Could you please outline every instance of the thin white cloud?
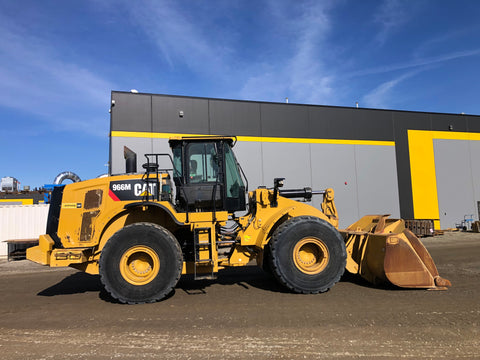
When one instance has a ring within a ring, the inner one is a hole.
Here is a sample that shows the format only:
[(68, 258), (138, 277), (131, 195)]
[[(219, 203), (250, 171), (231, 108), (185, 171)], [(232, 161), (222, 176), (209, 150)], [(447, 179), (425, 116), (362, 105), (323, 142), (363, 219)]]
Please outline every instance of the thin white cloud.
[(378, 10), (374, 15), (374, 21), (380, 25), (380, 28), (375, 38), (376, 41), (381, 45), (383, 45), (391, 34), (403, 25), (408, 22), (411, 16), (412, 8), (411, 6), (412, 2), (408, 2), (409, 6), (408, 12), (404, 6), (406, 3), (399, 0), (385, 0), (380, 6)]
[(279, 71), (275, 68), (267, 64), (259, 65), (256, 68), (262, 68), (261, 72), (257, 72), (251, 75), (244, 81), (243, 86), (239, 93), (239, 97), (246, 100), (256, 100), (281, 102), (289, 95), (288, 82), (289, 81), (285, 74)]
[[(258, 48), (254, 54), (245, 55), (241, 42), (248, 41), (237, 28), (235, 9), (244, 11), (247, 7), (241, 3), (203, 2), (193, 4), (194, 11), (181, 2), (171, 1), (163, 1), (121, 2), (124, 6), (118, 11), (117, 3), (107, 2), (113, 11), (129, 15), (130, 25), (144, 33), (157, 50), (157, 54), (168, 66), (167, 71), (176, 71), (184, 68), (192, 74), (204, 79), (218, 89), (225, 89), (221, 96), (239, 97), (245, 99), (281, 101), (288, 96), (297, 102), (325, 103), (334, 97), (332, 89), (332, 71), (324, 69), (324, 57), (331, 52), (324, 50), (326, 35), (330, 28), (328, 10), (337, 2), (329, 1), (306, 1), (294, 5), (286, 1), (270, 0), (260, 14), (256, 13), (256, 19), (263, 22), (264, 26), (258, 36), (266, 44), (266, 48)], [(163, 69), (159, 66), (158, 71), (152, 72), (152, 77), (160, 77)], [(233, 26), (229, 27), (225, 18), (233, 18)], [(211, 94), (215, 97), (215, 89)]]
[(408, 79), (416, 75), (422, 71), (420, 70), (414, 70), (401, 75), (393, 79), (384, 82), (371, 91), (362, 98), (361, 103), (363, 107), (376, 108), (388, 108), (392, 102), (392, 94), (396, 86)]
[[(463, 38), (470, 36), (468, 34), (474, 34), (479, 32), (480, 28), (477, 24), (472, 26), (468, 26), (464, 28), (452, 30), (447, 32), (443, 32), (433, 37), (428, 39), (417, 46), (413, 53), (413, 57), (418, 59), (427, 58), (429, 54), (441, 52), (447, 48), (451, 48), (457, 44), (463, 44)], [(460, 54), (462, 53), (458, 52)]]
[(398, 63), (364, 69), (344, 74), (346, 78), (362, 76), (369, 75), (386, 73), (394, 71), (403, 70), (427, 66), (462, 58), (480, 55), (480, 48), (478, 49), (459, 51), (449, 53), (436, 56), (419, 58), (408, 62)]
[(327, 11), (331, 5), (327, 2), (308, 2), (303, 4), (296, 18), (292, 16), (291, 8), (278, 6), (277, 2), (271, 2), (272, 12), (279, 29), (282, 25), (289, 28), (288, 39), (296, 45), (291, 47), (291, 51), (285, 58), (279, 59), (272, 58), (272, 62), (260, 66), (260, 71), (253, 72), (246, 82), (241, 92), (242, 98), (258, 99), (274, 101), (281, 101), (287, 96), (294, 102), (319, 103), (328, 103), (333, 95), (332, 83), (333, 77), (331, 70), (327, 71), (324, 66), (324, 55), (330, 53), (326, 49), (325, 40), (331, 26)]
[(108, 110), (109, 93), (112, 88), (112, 84), (85, 68), (77, 64), (61, 60), (61, 54), (56, 50), (54, 45), (43, 39), (25, 32), (8, 19), (0, 15), (0, 82), (5, 89), (0, 97), (0, 106), (18, 109), (25, 113), (29, 113), (37, 121), (47, 123), (56, 130), (73, 130), (100, 136), (106, 136), (108, 128), (108, 120), (91, 117), (95, 110), (99, 114), (104, 113), (108, 119)]
[[(287, 95), (299, 102), (325, 103), (332, 94), (331, 82), (333, 77), (324, 69), (323, 56), (328, 53), (324, 48), (325, 34), (331, 29), (327, 11), (331, 6), (330, 1), (322, 2), (310, 1), (296, 4), (293, 16), (291, 4), (280, 1), (270, 1), (264, 14), (256, 14), (266, 21), (264, 33), (257, 34), (272, 46), (267, 49), (258, 49), (254, 58), (245, 55), (236, 40), (239, 35), (234, 29), (220, 27), (214, 20), (199, 20), (197, 15), (183, 9), (181, 3), (170, 1), (147, 1), (140, 4), (128, 2), (125, 8), (130, 15), (132, 26), (139, 28), (156, 47), (160, 56), (174, 71), (184, 66), (193, 73), (227, 88), (230, 96), (257, 100), (282, 101)], [(209, 3), (198, 3), (196, 9), (204, 14), (211, 10)], [(229, 17), (237, 4), (224, 10)], [(222, 9), (217, 9), (211, 18), (220, 17)], [(286, 43), (281, 43), (280, 38), (286, 39)]]
[(300, 23), (301, 25), (299, 35), (298, 48), (289, 66), (291, 72), (290, 89), (294, 96), (309, 102), (324, 102), (331, 93), (330, 80), (330, 75), (324, 68), (323, 64), (322, 53), (325, 37), (330, 28), (330, 22), (324, 6), (316, 5), (306, 8)]
[(170, 68), (175, 68), (179, 65), (185, 65), (191, 70), (197, 73), (219, 74), (227, 67), (225, 58), (229, 51), (228, 43), (219, 41), (220, 37), (215, 35), (214, 30), (197, 22), (196, 13), (192, 18), (188, 17), (188, 13), (182, 10), (178, 2), (164, 1), (145, 1), (140, 3), (128, 1), (125, 8), (130, 15), (134, 26), (141, 29), (160, 52), (163, 59), (169, 64)]

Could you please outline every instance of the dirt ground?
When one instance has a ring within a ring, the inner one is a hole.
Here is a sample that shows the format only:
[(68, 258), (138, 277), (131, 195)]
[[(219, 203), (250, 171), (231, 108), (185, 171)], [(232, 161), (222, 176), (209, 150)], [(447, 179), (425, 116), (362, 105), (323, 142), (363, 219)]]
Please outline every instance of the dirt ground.
[(0, 261), (0, 359), (201, 359), (307, 359), (328, 358), (337, 359), (364, 358), (387, 359), (400, 358), (423, 359), (480, 359), (480, 234), (464, 233), (449, 233), (423, 240), (433, 257), (442, 276), (452, 281), (453, 287), (447, 291), (410, 290), (373, 287), (349, 275), (326, 293), (318, 295), (299, 295), (286, 292), (256, 266), (223, 271), (217, 281), (195, 282), (187, 278), (181, 280), (173, 296), (159, 303), (142, 305), (123, 305), (112, 302), (102, 288), (99, 278), (69, 269), (51, 269), (25, 261)]

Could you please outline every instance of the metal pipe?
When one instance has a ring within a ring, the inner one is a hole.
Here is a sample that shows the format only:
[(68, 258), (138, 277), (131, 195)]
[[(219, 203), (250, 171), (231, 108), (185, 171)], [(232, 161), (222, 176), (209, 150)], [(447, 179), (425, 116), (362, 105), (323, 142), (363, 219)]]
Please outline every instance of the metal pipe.
[(279, 189), (279, 195), (286, 198), (303, 198), (308, 201), (311, 200), (312, 196), (312, 189), (308, 187), (306, 187), (302, 189)]
[(53, 184), (57, 185), (62, 184), (63, 181), (66, 180), (70, 180), (74, 182), (80, 182), (81, 180), (79, 176), (74, 173), (69, 171), (66, 171), (61, 173), (56, 176), (53, 182)]

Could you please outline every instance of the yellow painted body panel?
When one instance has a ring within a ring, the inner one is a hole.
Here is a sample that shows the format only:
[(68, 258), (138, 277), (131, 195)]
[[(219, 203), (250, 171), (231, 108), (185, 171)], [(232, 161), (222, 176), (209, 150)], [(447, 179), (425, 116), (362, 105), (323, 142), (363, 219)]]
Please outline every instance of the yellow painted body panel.
[(49, 235), (41, 235), (39, 238), (39, 245), (29, 248), (26, 251), (27, 258), (30, 260), (43, 265), (50, 265), (50, 255), (53, 248), (54, 242)]
[[(275, 229), (290, 218), (300, 216), (314, 216), (329, 222), (336, 227), (338, 223), (336, 212), (333, 202), (333, 190), (329, 191), (328, 201), (323, 204), (328, 211), (326, 216), (319, 210), (305, 203), (278, 196), (275, 202), (273, 189), (258, 189), (249, 193), (251, 208), (248, 215), (235, 219), (242, 227), (227, 239), (229, 249), (219, 258), (219, 245), (222, 241), (221, 227), (226, 225), (230, 215), (227, 211), (179, 212), (170, 201), (144, 201), (144, 196), (150, 191), (145, 182), (138, 183), (144, 179), (145, 174), (128, 174), (84, 181), (66, 185), (63, 191), (58, 227), (56, 234), (62, 245), (55, 249), (55, 242), (47, 235), (43, 236), (38, 247), (30, 251), (28, 257), (33, 261), (52, 266), (71, 266), (92, 274), (98, 274), (100, 256), (105, 245), (112, 236), (120, 230), (129, 225), (141, 222), (158, 224), (172, 233), (186, 234), (184, 238), (179, 238), (179, 243), (188, 242), (190, 236), (196, 239), (183, 264), (182, 274), (193, 273), (215, 273), (223, 267), (247, 265), (252, 260), (262, 258), (265, 245), (269, 242)], [(124, 262), (123, 271), (132, 282), (139, 282), (137, 269), (130, 268), (128, 255)], [(112, 132), (112, 136), (150, 136), (166, 137), (175, 141), (175, 134), (162, 134), (122, 133)], [(140, 256), (141, 251), (132, 255), (137, 263), (144, 265), (156, 259), (152, 256), (148, 257), (146, 250)], [(215, 136), (198, 135), (189, 137), (197, 139), (215, 139)], [(221, 140), (235, 141), (236, 138), (221, 137)], [(245, 141), (257, 141), (258, 138), (241, 138)], [(132, 187), (135, 188), (135, 196), (131, 195)], [(276, 137), (274, 141), (288, 141)], [(137, 186), (147, 186), (137, 190)]]
[[(49, 235), (41, 235), (39, 245), (28, 250), (27, 258), (35, 262), (53, 267), (64, 266), (71, 266), (91, 274), (99, 274), (98, 263), (102, 250), (108, 239), (125, 226), (140, 222), (151, 222), (164, 226), (167, 221), (176, 226), (185, 226), (192, 230), (196, 228), (210, 228), (212, 235), (209, 240), (213, 245), (213, 251), (201, 250), (201, 258), (212, 258), (208, 271), (218, 272), (218, 259), (215, 243), (215, 224), (224, 225), (228, 219), (228, 212), (224, 211), (210, 212), (191, 212), (187, 213), (177, 212), (169, 201), (151, 201), (142, 203), (137, 200), (125, 201), (119, 201), (109, 194), (109, 186), (111, 181), (118, 182), (143, 178), (141, 174), (134, 174), (95, 179), (66, 185), (63, 194), (57, 235), (63, 245), (63, 249), (54, 249), (54, 243)], [(95, 205), (85, 209), (86, 193), (96, 191), (100, 198)], [(129, 209), (124, 209), (127, 204), (139, 203), (139, 206)], [(83, 226), (85, 216), (89, 220), (88, 226)], [(161, 210), (153, 205), (161, 205)], [(186, 263), (184, 269), (188, 268)]]
[(286, 219), (299, 216), (314, 216), (322, 219), (328, 222), (333, 223), (330, 219), (319, 210), (309, 204), (278, 196), (278, 207), (272, 207), (270, 203), (273, 196), (273, 190), (260, 189), (250, 193), (250, 197), (256, 197), (257, 208), (255, 217), (248, 217), (242, 221), (250, 225), (242, 232), (240, 232), (241, 246), (255, 246), (262, 249), (269, 241), (269, 235), (273, 227), (277, 224), (280, 219), (284, 218)]
[[(215, 212), (196, 212), (178, 213), (170, 202), (165, 201), (142, 203), (134, 208), (125, 209), (125, 205), (139, 201), (116, 201), (109, 193), (109, 185), (111, 181), (139, 179), (141, 174), (110, 177), (90, 180), (66, 185), (64, 190), (57, 234), (64, 248), (55, 250), (53, 240), (47, 235), (42, 235), (39, 246), (29, 250), (28, 258), (33, 261), (54, 267), (61, 266), (71, 266), (92, 274), (99, 274), (98, 264), (102, 250), (108, 239), (125, 226), (139, 222), (150, 222), (165, 226), (183, 226), (189, 228), (192, 233), (196, 229), (201, 229), (199, 236), (199, 265), (195, 270), (199, 272), (216, 272), (226, 266), (243, 266), (258, 256), (270, 239), (274, 227), (292, 217), (305, 215), (318, 217), (335, 224), (319, 210), (307, 204), (278, 196), (278, 207), (271, 207), (273, 190), (261, 189), (251, 192), (249, 196), (254, 198), (257, 205), (255, 216), (250, 214), (238, 220), (245, 225), (245, 230), (239, 232), (237, 238), (238, 243), (229, 258), (219, 260), (216, 242), (216, 225), (226, 225), (229, 215), (227, 211)], [(100, 197), (85, 210), (86, 194), (94, 192)], [(185, 262), (182, 273), (191, 273), (193, 266)], [(86, 213), (89, 226), (84, 226)], [(160, 205), (162, 210), (156, 208), (153, 203)]]

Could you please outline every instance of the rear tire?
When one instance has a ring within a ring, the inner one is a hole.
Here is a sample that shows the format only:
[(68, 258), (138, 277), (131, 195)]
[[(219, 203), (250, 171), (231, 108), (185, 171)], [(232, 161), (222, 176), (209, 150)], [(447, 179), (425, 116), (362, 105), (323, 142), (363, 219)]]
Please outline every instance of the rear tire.
[(270, 267), (276, 279), (283, 285), (293, 292), (311, 294), (325, 292), (339, 281), (344, 272), (346, 263), (346, 251), (343, 239), (337, 230), (329, 223), (319, 218), (307, 216), (303, 216), (290, 219), (281, 225), (274, 233), (269, 243), (270, 251)]
[(107, 242), (102, 251), (99, 264), (99, 270), (102, 282), (107, 292), (115, 299), (123, 303), (133, 304), (155, 302), (163, 299), (172, 292), (181, 275), (183, 262), (181, 248), (174, 236), (167, 230), (159, 225), (148, 223), (137, 223), (125, 227), (115, 233)]

